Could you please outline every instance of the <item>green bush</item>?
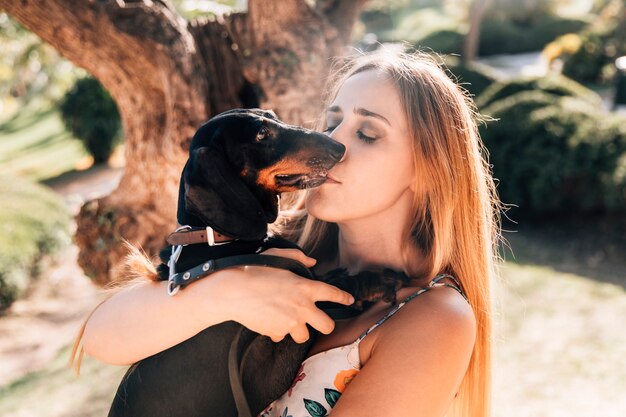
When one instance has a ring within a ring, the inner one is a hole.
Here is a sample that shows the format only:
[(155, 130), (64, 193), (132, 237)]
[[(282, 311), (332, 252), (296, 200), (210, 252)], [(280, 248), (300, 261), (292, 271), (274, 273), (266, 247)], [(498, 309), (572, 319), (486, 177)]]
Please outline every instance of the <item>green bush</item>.
[(589, 103), (594, 106), (602, 107), (602, 99), (598, 94), (578, 83), (566, 77), (556, 74), (543, 77), (522, 77), (495, 83), (490, 86), (477, 98), (476, 103), (479, 108), (483, 108), (505, 97), (511, 96), (522, 91), (527, 91), (538, 90), (558, 96), (568, 96), (577, 97)]
[(121, 135), (121, 123), (116, 104), (107, 92), (96, 79), (89, 77), (78, 79), (74, 86), (64, 97), (59, 105), (60, 111), (66, 128), (75, 136), (81, 140), (86, 149), (93, 157), (95, 163), (106, 162), (111, 155), (115, 147), (119, 143)]
[[(563, 34), (579, 31), (589, 23), (587, 19), (567, 19), (552, 13), (552, 6), (538, 0), (526, 1), (524, 7), (520, 7), (516, 0), (499, 1), (490, 7), (481, 25), (480, 41), (478, 55), (483, 56), (497, 54), (529, 52), (541, 50), (545, 45)], [(367, 32), (374, 32), (380, 42), (406, 41), (419, 48), (426, 47), (443, 54), (461, 54), (465, 35), (467, 30), (467, 22), (457, 13), (451, 12), (439, 2), (412, 2), (407, 6), (402, 6), (397, 2), (393, 5), (379, 6), (371, 10), (366, 10), (361, 16), (361, 22), (365, 27)]]
[(472, 62), (468, 63), (463, 63), (458, 57), (448, 56), (444, 58), (446, 66), (453, 75), (451, 78), (468, 91), (475, 97), (479, 96), (485, 89), (497, 81), (497, 77), (489, 67)]
[(542, 17), (527, 23), (518, 23), (500, 20), (485, 20), (481, 26), (481, 30), (479, 50), (479, 56), (485, 56), (499, 54), (509, 54), (529, 52), (542, 50), (544, 46), (558, 37), (566, 33), (577, 32), (588, 24), (583, 20), (565, 19), (550, 15), (546, 15)]
[(563, 62), (562, 73), (580, 82), (589, 83), (603, 83), (612, 82), (615, 75), (615, 59), (626, 54), (626, 21), (624, 17), (626, 13), (626, 3), (620, 0), (612, 0), (606, 2), (601, 8), (594, 22), (576, 35), (578, 43), (574, 49), (560, 45), (558, 41), (553, 42), (552, 47), (547, 47), (550, 60), (560, 58)]
[(37, 275), (41, 259), (45, 255), (52, 254), (64, 247), (70, 242), (70, 231), (71, 217), (63, 201), (54, 193), (45, 187), (20, 178), (5, 176), (0, 176), (0, 311), (8, 308), (13, 301), (21, 296), (29, 284), (30, 278)]
[(579, 97), (555, 95), (544, 91), (523, 91), (492, 103), (482, 112), (498, 120), (480, 127), (482, 138), (489, 152), (495, 178), (499, 180), (498, 190), (503, 202), (520, 206), (516, 217), (569, 213), (586, 214), (616, 212), (626, 210), (626, 183), (624, 179), (626, 144), (626, 119), (605, 113), (588, 101)]
[(412, 7), (397, 12), (395, 18), (397, 22), (393, 31), (388, 33), (392, 35), (390, 39), (385, 39), (390, 41), (397, 40), (403, 40), (412, 43), (423, 39), (430, 34), (443, 30), (455, 31), (459, 27), (459, 23), (458, 19), (445, 13), (440, 7), (434, 7), (418, 8)]
[(423, 38), (418, 40), (413, 43), (416, 47), (420, 48), (427, 47), (438, 53), (447, 54), (461, 54), (463, 48), (464, 34), (463, 34), (456, 30), (450, 29), (442, 29), (430, 33)]
[(567, 76), (580, 82), (591, 83), (600, 83), (612, 81), (615, 71), (614, 62), (617, 57), (626, 53), (626, 39), (620, 39), (615, 36), (615, 30), (601, 30), (583, 31), (580, 35), (581, 46), (577, 51), (570, 55), (566, 55), (562, 56), (563, 62), (562, 73)]

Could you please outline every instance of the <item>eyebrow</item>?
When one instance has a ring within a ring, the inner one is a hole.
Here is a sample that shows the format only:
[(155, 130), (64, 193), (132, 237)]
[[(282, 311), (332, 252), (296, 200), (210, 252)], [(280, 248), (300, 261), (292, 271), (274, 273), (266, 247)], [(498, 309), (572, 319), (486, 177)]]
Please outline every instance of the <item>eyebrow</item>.
[[(355, 114), (360, 115), (364, 117), (372, 117), (377, 118), (383, 121), (389, 125), (390, 126), (392, 125), (391, 124), (386, 118), (379, 114), (370, 111), (363, 108), (355, 108), (354, 111)], [(335, 105), (336, 106), (332, 106), (327, 109), (328, 112), (337, 113), (342, 113), (340, 107)]]

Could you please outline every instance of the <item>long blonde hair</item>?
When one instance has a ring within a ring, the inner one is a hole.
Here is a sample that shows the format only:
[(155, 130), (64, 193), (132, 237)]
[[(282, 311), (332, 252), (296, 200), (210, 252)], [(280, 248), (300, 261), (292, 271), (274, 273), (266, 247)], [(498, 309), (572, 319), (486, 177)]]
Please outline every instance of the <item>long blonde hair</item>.
[[(491, 366), (491, 298), (490, 283), (495, 276), (495, 268), (498, 257), (497, 246), (500, 240), (499, 215), (501, 207), (487, 161), (487, 153), (480, 139), (477, 128), (478, 113), (467, 93), (448, 77), (445, 71), (432, 56), (421, 52), (408, 53), (401, 47), (386, 47), (372, 53), (356, 55), (335, 63), (324, 102), (329, 104), (349, 77), (366, 70), (376, 70), (390, 76), (398, 90), (413, 139), (413, 157), (416, 169), (415, 180), (418, 185), (410, 214), (410, 227), (405, 231), (402, 252), (405, 268), (414, 278), (431, 278), (444, 271), (458, 278), (474, 311), (477, 324), (476, 340), (470, 362), (458, 394), (449, 411), (449, 416), (482, 417), (490, 416)], [(307, 190), (283, 196), (281, 216), (272, 226), (273, 232), (295, 240), (311, 256), (320, 260), (330, 260), (337, 252), (338, 226), (309, 216), (304, 208)], [(425, 261), (418, 270), (412, 270), (407, 258), (411, 244), (423, 254)], [(320, 130), (324, 128), (324, 119), (320, 116), (317, 125)]]

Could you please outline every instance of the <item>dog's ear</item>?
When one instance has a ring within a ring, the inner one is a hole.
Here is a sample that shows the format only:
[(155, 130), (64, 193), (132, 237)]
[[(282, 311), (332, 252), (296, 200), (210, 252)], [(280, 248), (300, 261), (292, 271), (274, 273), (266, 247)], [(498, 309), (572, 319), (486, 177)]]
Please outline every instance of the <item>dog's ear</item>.
[(181, 192), (184, 188), (185, 215), (190, 215), (198, 219), (205, 225), (210, 226), (220, 233), (235, 238), (248, 240), (261, 239), (266, 235), (268, 220), (260, 203), (236, 172), (232, 172), (224, 157), (206, 147), (202, 147), (192, 151), (183, 171), (181, 182)]

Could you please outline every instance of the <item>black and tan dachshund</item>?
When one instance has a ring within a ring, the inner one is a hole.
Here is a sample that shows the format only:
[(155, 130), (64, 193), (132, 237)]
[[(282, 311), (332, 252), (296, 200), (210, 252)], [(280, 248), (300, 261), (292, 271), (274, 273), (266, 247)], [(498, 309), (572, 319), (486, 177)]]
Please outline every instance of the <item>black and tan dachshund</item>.
[[(256, 254), (272, 247), (300, 249), (296, 244), (276, 236), (268, 236), (267, 224), (275, 221), (278, 213), (278, 197), (281, 192), (319, 186), (325, 181), (327, 172), (342, 158), (346, 147), (323, 134), (286, 124), (277, 119), (273, 112), (256, 109), (236, 109), (217, 115), (198, 129), (190, 145), (189, 158), (181, 175), (177, 217), (178, 223), (189, 227), (171, 234), (167, 239), (170, 244), (161, 251), (161, 261), (151, 278), (157, 280), (168, 280), (173, 272), (168, 263), (180, 274), (206, 262), (244, 254)], [(307, 342), (298, 345), (289, 335), (278, 343), (247, 329), (232, 320), (208, 328), (186, 341), (143, 360), (132, 366), (123, 378), (111, 406), (109, 416), (155, 417), (168, 416), (237, 417), (238, 411), (229, 380), (228, 361), (229, 349), (234, 338), (239, 333), (238, 356), (242, 355), (239, 366), (241, 380), (250, 411), (255, 415), (289, 388), (301, 363), (315, 338), (316, 330), (309, 326), (311, 336)], [(342, 268), (319, 278), (352, 293), (360, 306), (382, 299), (395, 303), (395, 291), (407, 283), (406, 275), (385, 269), (349, 277)], [(180, 288), (176, 285), (169, 290), (173, 293)]]

